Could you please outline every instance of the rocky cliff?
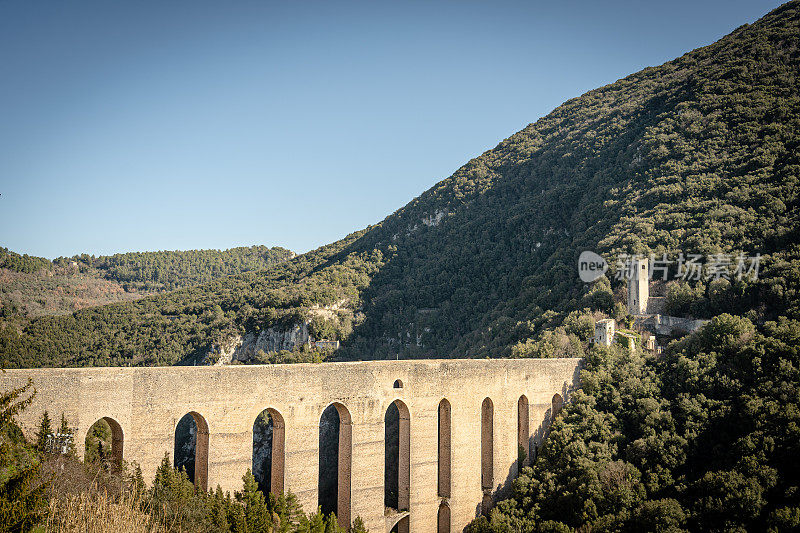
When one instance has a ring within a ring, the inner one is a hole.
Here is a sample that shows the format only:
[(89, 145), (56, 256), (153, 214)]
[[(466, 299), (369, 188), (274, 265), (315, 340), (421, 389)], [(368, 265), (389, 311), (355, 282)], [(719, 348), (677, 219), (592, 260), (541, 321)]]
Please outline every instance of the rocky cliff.
[(271, 327), (259, 332), (248, 332), (243, 335), (236, 335), (212, 346), (205, 360), (207, 364), (223, 365), (235, 362), (248, 362), (255, 358), (256, 354), (260, 351), (267, 353), (285, 350), (291, 351), (305, 344), (307, 345), (313, 342), (313, 338), (309, 335), (308, 322), (303, 322), (294, 325), (287, 329), (276, 327)]

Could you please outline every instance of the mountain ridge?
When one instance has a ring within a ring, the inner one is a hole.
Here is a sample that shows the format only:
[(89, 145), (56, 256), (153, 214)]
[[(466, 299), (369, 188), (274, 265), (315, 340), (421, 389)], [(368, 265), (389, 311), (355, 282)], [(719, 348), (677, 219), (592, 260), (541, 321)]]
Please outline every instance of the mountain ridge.
[(222, 251), (213, 249), (180, 251), (130, 252), (97, 257), (85, 253), (51, 260), (41, 257), (18, 254), (0, 246), (0, 317), (7, 319), (26, 320), (48, 315), (68, 314), (78, 309), (122, 301), (128, 301), (180, 287), (195, 285), (221, 277), (247, 271), (261, 269), (294, 256), (293, 252), (280, 247), (271, 248), (261, 245), (247, 247), (237, 247)]
[(346, 302), (335, 318), (312, 326), (318, 336), (343, 340), (337, 359), (449, 356), (583, 355), (587, 339), (584, 312), (620, 313), (613, 300), (623, 285), (612, 277), (589, 287), (577, 280), (576, 258), (583, 249), (601, 253), (612, 262), (623, 253), (662, 254), (763, 254), (762, 280), (713, 289), (705, 283), (693, 284), (695, 310), (707, 317), (721, 311), (752, 312), (756, 321), (799, 311), (790, 297), (798, 288), (797, 154), (799, 121), (797, 2), (789, 2), (753, 24), (743, 26), (717, 42), (573, 98), (475, 158), (377, 224), (258, 274), (248, 273), (132, 303), (82, 311), (68, 317), (35, 320), (20, 335), (0, 335), (0, 352), (17, 364), (173, 364), (235, 334), (310, 320), (309, 308)]

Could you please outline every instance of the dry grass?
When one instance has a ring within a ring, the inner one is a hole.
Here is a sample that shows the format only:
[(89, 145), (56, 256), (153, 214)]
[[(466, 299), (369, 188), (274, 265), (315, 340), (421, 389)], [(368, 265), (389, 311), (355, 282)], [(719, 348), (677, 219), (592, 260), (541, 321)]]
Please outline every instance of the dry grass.
[(73, 456), (49, 456), (42, 465), (42, 477), (49, 482), (49, 512), (45, 531), (57, 533), (115, 533), (119, 532), (146, 533), (161, 533), (183, 530), (178, 523), (169, 523), (158, 519), (131, 491), (127, 490), (124, 478), (119, 472), (109, 471), (96, 464), (85, 464)]
[(41, 471), (43, 479), (49, 483), (49, 498), (64, 498), (69, 495), (77, 495), (81, 493), (103, 493), (113, 498), (120, 498), (126, 490), (124, 476), (116, 472), (101, 468), (98, 464), (85, 464), (74, 456), (56, 455), (48, 455), (44, 460)]
[(50, 502), (46, 531), (57, 533), (115, 533), (119, 532), (142, 533), (162, 533), (169, 529), (162, 524), (157, 523), (150, 513), (141, 510), (135, 497), (128, 493), (116, 500), (103, 493), (81, 493), (68, 495), (64, 498), (52, 498)]

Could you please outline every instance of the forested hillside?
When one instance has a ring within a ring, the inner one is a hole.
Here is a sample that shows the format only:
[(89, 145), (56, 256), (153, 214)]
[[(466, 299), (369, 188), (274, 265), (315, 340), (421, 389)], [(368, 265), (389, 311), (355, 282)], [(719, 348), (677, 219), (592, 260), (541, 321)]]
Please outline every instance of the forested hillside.
[[(311, 320), (314, 331), (343, 341), (338, 358), (532, 356), (584, 355), (591, 311), (614, 313), (612, 294), (621, 284), (613, 279), (587, 286), (578, 281), (576, 263), (581, 250), (594, 250), (612, 261), (621, 253), (666, 254), (674, 260), (680, 254), (761, 254), (760, 279), (705, 284), (701, 279), (685, 287), (682, 305), (707, 318), (723, 312), (746, 314), (758, 326), (781, 315), (800, 319), (796, 295), (800, 279), (797, 196), (800, 173), (800, 68), (798, 4), (793, 2), (715, 43), (657, 67), (647, 69), (569, 101), (475, 159), (377, 225), (262, 272), (252, 272), (132, 302), (78, 311), (71, 316), (38, 318), (22, 331), (3, 329), (0, 349), (13, 365), (174, 364), (230, 335)], [(335, 310), (325, 321), (311, 311), (336, 304)]]
[(783, 319), (757, 327), (747, 318), (721, 314), (697, 334), (670, 345), (661, 358), (631, 354), (617, 346), (591, 348), (581, 385), (554, 424), (534, 463), (513, 482), (513, 496), (493, 509), (489, 519), (479, 518), (467, 529), (467, 533), (600, 531), (605, 532), (757, 531), (786, 532), (800, 529), (800, 461), (800, 321)]
[(83, 253), (70, 258), (62, 257), (52, 261), (39, 257), (18, 254), (0, 247), (0, 317), (7, 319), (26, 319), (49, 315), (67, 314), (83, 308), (123, 301), (130, 301), (147, 295), (206, 282), (222, 277), (265, 268), (295, 256), (291, 251), (278, 247), (252, 246), (224, 250), (207, 250), (136, 252), (97, 257)]
[(263, 269), (293, 257), (295, 254), (286, 248), (261, 246), (231, 248), (223, 251), (214, 250), (163, 251), (159, 252), (134, 252), (91, 258), (80, 257), (100, 271), (104, 278), (114, 280), (126, 286), (141, 287), (145, 289), (164, 289), (169, 290), (204, 283), (226, 276)]

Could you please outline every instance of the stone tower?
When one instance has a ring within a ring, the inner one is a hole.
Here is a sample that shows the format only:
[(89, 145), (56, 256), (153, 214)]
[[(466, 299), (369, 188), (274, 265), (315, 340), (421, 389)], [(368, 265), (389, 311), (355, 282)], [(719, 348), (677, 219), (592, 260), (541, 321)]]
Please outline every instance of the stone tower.
[(646, 313), (649, 296), (649, 284), (648, 261), (646, 258), (637, 258), (631, 259), (628, 283), (628, 312), (632, 315), (642, 315)]
[(604, 346), (610, 346), (613, 341), (615, 333), (615, 320), (608, 318), (599, 320), (595, 324), (595, 332), (594, 343)]

